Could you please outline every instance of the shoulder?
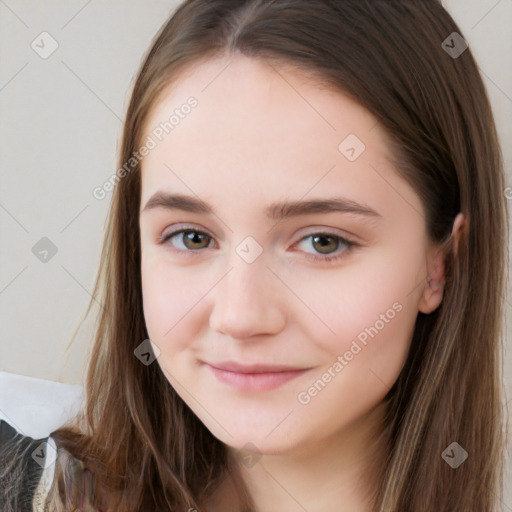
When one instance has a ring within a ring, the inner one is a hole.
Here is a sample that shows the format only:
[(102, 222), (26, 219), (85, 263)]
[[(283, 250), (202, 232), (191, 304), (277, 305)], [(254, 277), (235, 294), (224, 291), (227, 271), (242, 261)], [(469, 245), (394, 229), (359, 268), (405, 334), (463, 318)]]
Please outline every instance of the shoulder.
[(22, 434), (15, 427), (4, 420), (0, 420), (0, 510), (7, 511), (13, 510), (18, 512), (33, 511), (33, 499), (37, 495), (45, 494), (53, 476), (54, 464), (56, 457), (56, 447), (51, 437), (36, 439)]

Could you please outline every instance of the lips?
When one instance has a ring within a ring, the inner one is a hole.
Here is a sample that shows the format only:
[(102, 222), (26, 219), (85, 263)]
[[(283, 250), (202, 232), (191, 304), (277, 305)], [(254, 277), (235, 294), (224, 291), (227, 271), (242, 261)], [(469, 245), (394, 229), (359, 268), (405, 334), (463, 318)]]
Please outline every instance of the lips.
[(299, 371), (305, 369), (282, 365), (269, 365), (259, 364), (245, 365), (234, 362), (228, 361), (227, 362), (211, 363), (206, 363), (218, 369), (232, 372), (248, 374), (251, 373), (275, 373), (291, 371)]
[(260, 364), (244, 365), (230, 361), (225, 362), (205, 363), (206, 366), (220, 382), (243, 391), (268, 391), (274, 389), (299, 376), (306, 372), (308, 368), (299, 368), (282, 365), (270, 365)]

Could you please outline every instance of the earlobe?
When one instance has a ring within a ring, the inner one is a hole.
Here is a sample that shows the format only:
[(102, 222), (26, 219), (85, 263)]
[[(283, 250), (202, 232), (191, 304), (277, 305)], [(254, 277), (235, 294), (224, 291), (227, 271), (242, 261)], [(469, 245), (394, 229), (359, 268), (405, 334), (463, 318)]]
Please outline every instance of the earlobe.
[[(446, 254), (441, 248), (437, 247), (435, 249), (431, 249), (431, 253), (429, 254), (427, 266), (428, 272), (424, 289), (418, 305), (418, 310), (423, 313), (430, 314), (438, 308), (442, 300), (444, 292), (445, 276), (445, 260)], [(458, 252), (458, 245), (461, 234), (465, 230), (466, 222), (463, 213), (458, 213), (454, 220), (451, 236), (453, 253), (456, 256)]]

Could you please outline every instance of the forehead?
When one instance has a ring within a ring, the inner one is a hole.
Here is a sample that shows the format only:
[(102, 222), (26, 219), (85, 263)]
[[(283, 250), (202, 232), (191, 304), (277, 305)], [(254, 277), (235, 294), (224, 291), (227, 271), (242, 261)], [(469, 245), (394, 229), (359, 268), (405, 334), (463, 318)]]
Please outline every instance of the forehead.
[[(171, 138), (177, 141), (187, 125), (201, 125), (211, 128), (210, 122), (226, 129), (235, 122), (239, 122), (240, 136), (253, 135), (255, 131), (273, 133), (282, 128), (287, 128), (288, 133), (298, 134), (302, 132), (317, 133), (317, 138), (338, 138), (348, 129), (362, 137), (375, 126), (376, 121), (370, 112), (340, 91), (327, 86), (310, 72), (306, 72), (291, 65), (237, 55), (218, 57), (190, 64), (177, 74), (159, 96), (152, 106), (144, 126), (146, 135), (168, 119), (193, 96), (197, 100), (198, 108), (194, 108), (191, 120), (174, 127)], [(232, 139), (237, 133), (216, 130), (220, 138), (229, 134)]]
[[(241, 56), (233, 56), (207, 60), (188, 67), (168, 86), (146, 120), (143, 140), (151, 136), (157, 144), (142, 161), (142, 203), (157, 190), (164, 188), (188, 194), (192, 192), (201, 198), (214, 197), (214, 190), (232, 199), (243, 190), (246, 204), (254, 200), (260, 202), (271, 194), (276, 199), (284, 197), (302, 198), (308, 191), (323, 193), (342, 188), (367, 197), (390, 192), (386, 179), (396, 180), (386, 136), (370, 112), (341, 92), (328, 88), (299, 70)], [(197, 104), (192, 108), (185, 107), (192, 96)]]

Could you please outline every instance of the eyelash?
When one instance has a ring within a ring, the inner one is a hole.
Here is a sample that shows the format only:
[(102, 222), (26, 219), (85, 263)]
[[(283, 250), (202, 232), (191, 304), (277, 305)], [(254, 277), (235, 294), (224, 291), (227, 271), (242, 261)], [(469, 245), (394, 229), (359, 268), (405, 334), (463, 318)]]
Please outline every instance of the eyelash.
[[(313, 232), (300, 239), (297, 243), (316, 235), (332, 238), (339, 240), (341, 244), (346, 245), (346, 249), (341, 252), (341, 253), (334, 256), (324, 256), (307, 253), (307, 258), (316, 262), (325, 263), (335, 263), (348, 255), (354, 248), (358, 247), (360, 245), (339, 235), (332, 233), (324, 232), (320, 232)], [(160, 236), (157, 241), (160, 245), (165, 243), (175, 236), (187, 232), (191, 232), (202, 235), (206, 235), (208, 238), (213, 239), (208, 233), (192, 228), (181, 228), (165, 235)], [(183, 250), (173, 248), (178, 251), (188, 253), (197, 252), (191, 250), (183, 251)]]

